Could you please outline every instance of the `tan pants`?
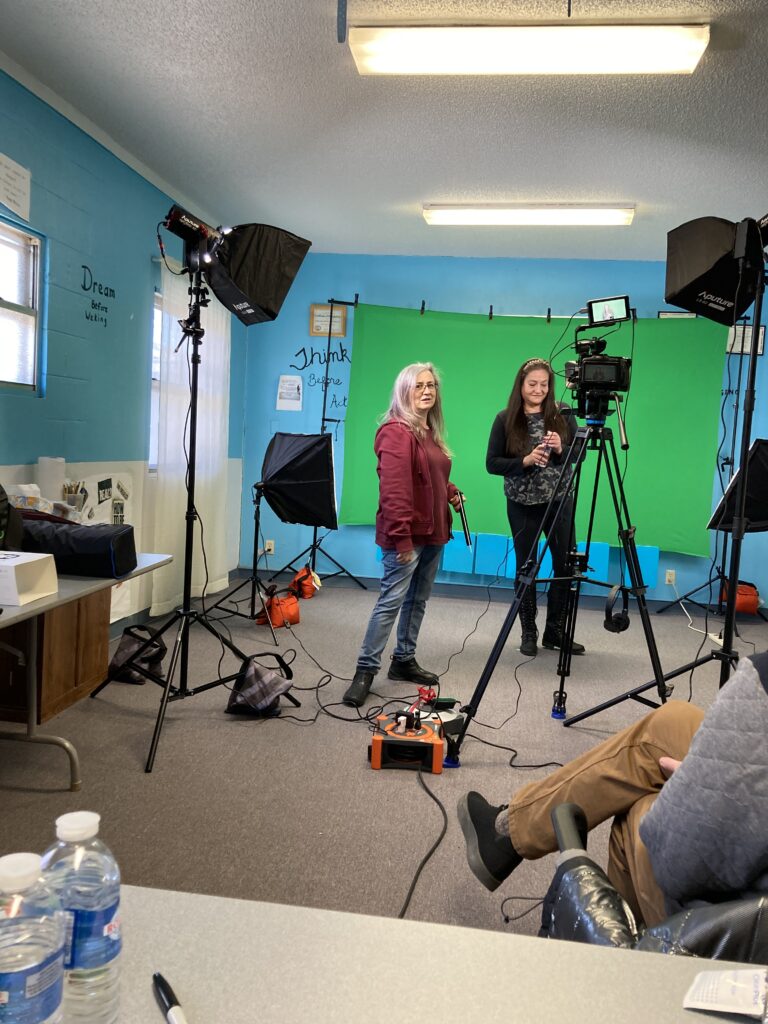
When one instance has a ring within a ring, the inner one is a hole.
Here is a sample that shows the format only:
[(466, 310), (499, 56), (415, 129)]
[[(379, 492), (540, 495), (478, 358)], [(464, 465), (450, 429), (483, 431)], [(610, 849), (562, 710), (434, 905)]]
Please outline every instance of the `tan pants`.
[(514, 795), (509, 807), (509, 831), (514, 848), (526, 859), (537, 859), (558, 849), (549, 814), (557, 804), (573, 802), (583, 808), (590, 829), (613, 817), (609, 845), (608, 877), (639, 918), (650, 926), (665, 918), (664, 897), (653, 875), (649, 855), (639, 835), (639, 825), (666, 780), (659, 766), (659, 757), (666, 756), (682, 760), (703, 717), (701, 708), (676, 700), (667, 702), (640, 720), (559, 769), (543, 780), (526, 785)]

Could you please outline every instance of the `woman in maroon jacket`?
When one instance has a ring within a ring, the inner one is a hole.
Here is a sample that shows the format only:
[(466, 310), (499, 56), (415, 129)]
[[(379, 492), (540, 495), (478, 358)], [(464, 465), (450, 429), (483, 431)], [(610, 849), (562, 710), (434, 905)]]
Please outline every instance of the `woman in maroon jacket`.
[(450, 505), (457, 509), (460, 497), (456, 487), (448, 480), (451, 462), (445, 439), (438, 377), (432, 363), (416, 363), (403, 368), (395, 382), (390, 406), (375, 437), (374, 450), (378, 458), (379, 504), (376, 519), (376, 541), (383, 551), (383, 575), (380, 594), (368, 624), (352, 682), (343, 697), (344, 704), (358, 708), (365, 702), (398, 613), (397, 641), (387, 677), (426, 686), (436, 685), (438, 676), (421, 668), (414, 657), (418, 635), (439, 563), (442, 548), (452, 535)]

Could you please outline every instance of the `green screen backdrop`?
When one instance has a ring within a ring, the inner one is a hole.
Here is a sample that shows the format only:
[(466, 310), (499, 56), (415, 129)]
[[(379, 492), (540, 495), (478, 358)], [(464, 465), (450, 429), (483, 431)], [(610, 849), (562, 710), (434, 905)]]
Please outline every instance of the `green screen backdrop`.
[[(431, 312), (360, 304), (355, 311), (350, 390), (346, 420), (343, 493), (339, 520), (346, 524), (373, 524), (379, 498), (373, 442), (378, 418), (388, 406), (395, 377), (410, 362), (434, 362), (440, 374), (448, 443), (453, 453), (452, 481), (465, 492), (470, 529), (475, 533), (509, 534), (502, 478), (486, 473), (485, 457), (492, 420), (506, 404), (517, 369), (527, 358), (551, 356), (557, 374), (566, 360), (575, 358), (573, 344), (578, 321), (554, 320)], [(692, 555), (709, 555), (707, 524), (711, 507), (727, 329), (701, 318), (638, 319), (633, 334), (631, 323), (581, 333), (580, 340), (602, 334), (607, 340), (606, 355), (632, 357), (631, 387), (622, 406), (630, 445), (627, 455), (621, 451), (616, 415), (609, 416), (624, 481), (631, 522), (636, 528), (636, 544)], [(617, 522), (606, 470), (600, 476), (593, 540), (618, 545)], [(578, 539), (585, 537), (598, 453), (589, 451), (583, 467), (577, 513)], [(558, 376), (557, 398), (568, 403), (572, 397)]]

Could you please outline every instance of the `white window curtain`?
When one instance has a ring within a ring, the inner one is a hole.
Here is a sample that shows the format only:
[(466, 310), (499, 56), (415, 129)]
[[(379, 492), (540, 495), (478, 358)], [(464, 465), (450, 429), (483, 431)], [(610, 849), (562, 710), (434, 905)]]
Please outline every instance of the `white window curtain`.
[[(183, 333), (177, 321), (188, 319), (189, 277), (173, 275), (162, 265), (162, 336), (154, 551), (173, 554), (173, 562), (153, 574), (151, 615), (166, 615), (181, 605), (183, 594), (187, 463), (192, 342), (186, 339), (176, 352)], [(192, 596), (214, 593), (228, 585), (226, 518), (231, 314), (212, 296), (209, 306), (201, 308), (200, 320), (204, 335), (200, 349), (195, 502), (198, 518), (194, 526), (194, 549), (192, 573)]]

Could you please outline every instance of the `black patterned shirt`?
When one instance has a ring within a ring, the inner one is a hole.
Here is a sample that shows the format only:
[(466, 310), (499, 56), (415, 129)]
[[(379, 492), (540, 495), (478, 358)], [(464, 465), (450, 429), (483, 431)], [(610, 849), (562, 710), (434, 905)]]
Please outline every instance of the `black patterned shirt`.
[[(521, 456), (508, 456), (506, 449), (505, 410), (495, 417), (490, 436), (485, 466), (490, 473), (504, 476), (504, 493), (509, 500), (525, 505), (546, 504), (552, 497), (563, 467), (562, 460), (553, 453), (546, 467), (524, 467)], [(526, 415), (531, 442), (531, 450), (541, 442), (545, 432), (543, 414)], [(566, 407), (561, 407), (571, 434), (573, 427), (571, 410)], [(566, 471), (563, 477), (564, 485), (569, 475)], [(566, 439), (564, 446), (564, 452), (571, 440)]]

